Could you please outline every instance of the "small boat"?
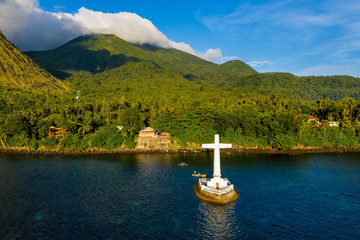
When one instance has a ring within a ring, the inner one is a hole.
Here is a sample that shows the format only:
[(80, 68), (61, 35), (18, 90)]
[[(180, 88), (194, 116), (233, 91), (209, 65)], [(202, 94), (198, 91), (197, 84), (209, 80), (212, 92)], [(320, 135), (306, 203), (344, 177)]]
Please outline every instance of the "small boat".
[(182, 162), (177, 165), (183, 167), (188, 166), (188, 164), (184, 162)]
[(206, 174), (196, 173), (196, 171), (193, 171), (195, 172), (191, 175), (195, 177), (200, 177), (204, 178), (208, 175)]

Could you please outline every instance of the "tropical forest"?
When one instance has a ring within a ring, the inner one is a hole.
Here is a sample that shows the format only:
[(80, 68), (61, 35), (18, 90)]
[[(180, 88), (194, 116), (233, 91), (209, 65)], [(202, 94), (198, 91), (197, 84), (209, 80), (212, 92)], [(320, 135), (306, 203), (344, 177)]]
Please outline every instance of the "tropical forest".
[[(313, 76), (299, 77), (289, 73), (259, 73), (242, 61), (236, 60), (220, 64), (215, 64), (176, 49), (165, 49), (148, 45), (138, 45), (129, 43), (113, 35), (97, 34), (81, 36), (53, 50), (34, 52), (22, 52), (0, 33), (0, 149), (16, 149), (23, 148), (35, 151), (46, 149), (56, 151), (72, 151), (136, 149), (139, 132), (147, 126), (170, 135), (170, 148), (201, 148), (201, 144), (213, 141), (214, 134), (219, 134), (222, 142), (232, 143), (235, 148), (246, 148), (280, 150), (316, 148), (360, 147), (360, 79), (349, 76)], [(51, 127), (56, 127), (60, 133), (56, 136), (50, 134)]]

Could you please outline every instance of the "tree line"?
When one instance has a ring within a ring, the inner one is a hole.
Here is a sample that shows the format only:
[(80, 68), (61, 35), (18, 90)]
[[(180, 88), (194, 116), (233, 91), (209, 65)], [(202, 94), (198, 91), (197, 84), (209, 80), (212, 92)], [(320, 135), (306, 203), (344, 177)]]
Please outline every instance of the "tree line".
[[(348, 146), (358, 146), (360, 130), (360, 103), (351, 98), (333, 101), (328, 98), (321, 98), (315, 102), (310, 102), (306, 100), (294, 100), (282, 95), (272, 93), (267, 95), (251, 94), (246, 94), (239, 92), (211, 91), (213, 90), (174, 92), (170, 94), (151, 94), (147, 92), (140, 95), (133, 91), (117, 92), (109, 96), (86, 95), (76, 99), (76, 92), (63, 94), (37, 93), (1, 88), (0, 103), (0, 147), (27, 147), (31, 149), (46, 148), (59, 148), (84, 150), (89, 148), (117, 149), (122, 148), (133, 149), (136, 145), (136, 139), (140, 130), (146, 126), (150, 126), (160, 131), (168, 131), (172, 137), (172, 145), (178, 147), (186, 147), (199, 146), (203, 143), (212, 141), (214, 134), (220, 134), (222, 141), (228, 142), (237, 146), (281, 149), (286, 150), (298, 146), (304, 147), (313, 146), (325, 147)], [(65, 134), (61, 137), (48, 137), (49, 129), (52, 125), (62, 128)], [(339, 127), (330, 127), (329, 121), (338, 121)], [(308, 120), (310, 115), (318, 118), (320, 123)], [(124, 127), (119, 130), (120, 125)]]
[(359, 78), (344, 75), (326, 76), (305, 76), (299, 77), (289, 73), (284, 73), (277, 72), (273, 73), (259, 73), (241, 77), (240, 79), (236, 78), (232, 79), (231, 74), (229, 77), (228, 82), (232, 82), (231, 89), (238, 88), (245, 93), (257, 93), (266, 95), (272, 92), (280, 94), (284, 94), (293, 98), (301, 99), (305, 98), (312, 101), (316, 101), (322, 97), (325, 98), (329, 98), (333, 100), (340, 100), (346, 97), (351, 97), (358, 100), (360, 99), (360, 83)]

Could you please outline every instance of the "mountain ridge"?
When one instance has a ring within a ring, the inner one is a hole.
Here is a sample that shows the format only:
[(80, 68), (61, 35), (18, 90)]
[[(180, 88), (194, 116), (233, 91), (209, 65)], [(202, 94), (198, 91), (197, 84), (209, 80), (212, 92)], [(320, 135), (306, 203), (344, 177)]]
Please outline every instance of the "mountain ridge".
[(26, 52), (27, 55), (40, 65), (56, 76), (63, 78), (69, 77), (71, 75), (76, 75), (73, 70), (78, 71), (85, 71), (96, 74), (122, 66), (129, 62), (137, 62), (146, 61), (151, 62), (160, 68), (180, 75), (187, 79), (196, 80), (197, 83), (203, 83), (215, 87), (219, 87), (221, 81), (231, 75), (242, 76), (257, 72), (245, 63), (239, 61), (236, 65), (243, 65), (242, 68), (247, 70), (238, 72), (230, 71), (216, 64), (176, 49), (166, 49), (145, 45), (138, 45), (129, 43), (112, 34), (92, 34), (90, 35), (80, 36), (53, 50), (40, 52)]
[(45, 70), (36, 65), (31, 59), (20, 51), (17, 47), (7, 40), (0, 30), (0, 55), (3, 56), (0, 60), (0, 86), (10, 88), (14, 87), (15, 88), (33, 91), (62, 92), (68, 90), (69, 88), (66, 84), (59, 80), (54, 77)]
[(78, 37), (53, 50), (38, 52), (27, 52), (26, 54), (41, 66), (56, 76), (79, 88), (84, 87), (92, 92), (100, 86), (103, 88), (110, 87), (123, 90), (136, 88), (130, 82), (143, 80), (146, 85), (157, 85), (157, 81), (167, 87), (174, 82), (178, 82), (178, 87), (185, 86), (197, 89), (207, 87), (250, 94), (268, 94), (273, 93), (286, 95), (294, 99), (307, 99), (312, 101), (327, 97), (334, 100), (350, 97), (360, 100), (360, 79), (349, 76), (311, 76), (301, 77), (288, 73), (275, 72), (271, 73), (259, 73), (245, 63), (239, 60), (230, 61), (219, 65), (176, 49), (165, 49), (148, 45), (142, 45), (132, 44), (125, 41), (113, 34), (92, 34)]

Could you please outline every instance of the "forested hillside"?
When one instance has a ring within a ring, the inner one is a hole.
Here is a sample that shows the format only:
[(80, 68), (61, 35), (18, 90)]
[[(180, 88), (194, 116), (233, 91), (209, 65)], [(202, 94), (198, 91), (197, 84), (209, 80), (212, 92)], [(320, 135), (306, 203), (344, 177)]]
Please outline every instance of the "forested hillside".
[[(84, 150), (90, 148), (103, 148), (107, 149), (134, 148), (136, 144), (136, 138), (140, 130), (146, 126), (150, 126), (158, 130), (169, 132), (172, 138), (170, 147), (199, 147), (201, 143), (212, 141), (214, 133), (220, 134), (222, 141), (231, 143), (239, 147), (250, 147), (284, 149), (291, 149), (297, 146), (301, 147), (318, 146), (322, 147), (351, 146), (359, 146), (360, 124), (360, 103), (348, 98), (335, 102), (328, 99), (321, 99), (316, 103), (302, 102), (285, 97), (273, 94), (267, 96), (259, 95), (247, 95), (221, 91), (206, 92), (194, 91), (176, 91), (172, 94), (164, 95), (155, 93), (151, 95), (147, 93), (132, 91), (119, 93), (112, 96), (84, 96), (76, 99), (76, 94), (70, 95), (47, 95), (28, 92), (17, 92), (0, 89), (0, 143), (2, 147), (11, 147), (18, 146), (33, 149), (43, 148), (52, 149), (73, 149)], [(52, 125), (62, 128), (64, 132), (63, 137), (48, 137), (49, 129)], [(322, 123), (318, 125), (317, 121), (308, 121), (310, 115), (317, 116)], [(338, 122), (339, 127), (330, 127), (329, 120)], [(117, 126), (123, 126), (121, 132)]]
[(313, 76), (299, 77), (289, 73), (260, 73), (243, 77), (239, 80), (235, 82), (234, 87), (245, 93), (251, 93), (268, 94), (272, 92), (286, 95), (296, 99), (303, 99), (305, 98), (312, 101), (315, 101), (320, 98), (329, 98), (333, 100), (339, 100), (345, 97), (351, 97), (358, 100), (360, 99), (360, 79), (349, 76), (321, 76), (317, 77)]
[(45, 70), (40, 68), (28, 57), (24, 54), (6, 39), (0, 30), (0, 85), (9, 88), (17, 88), (27, 90), (38, 91), (61, 92), (65, 91), (69, 89), (69, 87), (59, 80), (55, 78)]
[[(100, 80), (102, 87), (109, 86), (116, 89), (124, 87), (128, 89), (138, 88), (129, 86), (128, 81), (144, 82), (150, 87), (159, 82), (165, 88), (167, 82), (177, 82), (186, 85), (193, 84), (208, 87), (220, 88), (225, 90), (246, 93), (252, 93), (267, 94), (271, 93), (284, 94), (294, 99), (306, 99), (314, 101), (322, 97), (334, 100), (339, 100), (345, 97), (350, 97), (360, 100), (360, 79), (348, 76), (299, 77), (289, 73), (258, 73), (248, 65), (237, 60), (218, 65), (175, 49), (166, 49), (145, 45), (137, 45), (131, 44), (113, 35), (94, 34), (96, 35), (81, 36), (54, 50), (42, 52), (28, 52), (27, 55), (55, 76), (66, 80), (71, 84), (75, 84), (79, 90), (92, 89), (99, 89), (94, 87)], [(109, 89), (105, 91), (115, 91)]]
[[(141, 46), (131, 44), (121, 39), (114, 35), (107, 35), (98, 34), (94, 35), (81, 36), (54, 50), (42, 52), (31, 52), (25, 53), (30, 57), (57, 77), (64, 78), (68, 77), (89, 79), (94, 78), (116, 78), (119, 73), (126, 71), (128, 75), (135, 76), (137, 81), (142, 81), (142, 76), (156, 76), (159, 71), (166, 75), (166, 81), (180, 78), (185, 81), (215, 87), (231, 87), (228, 83), (227, 78), (238, 78), (250, 74), (257, 73), (251, 67), (240, 61), (236, 61), (229, 67), (230, 63), (222, 65), (218, 65), (207, 61), (187, 53), (174, 49), (164, 49), (147, 45)], [(133, 66), (147, 66), (139, 71), (138, 67), (133, 68)]]
[[(0, 88), (0, 144), (1, 148), (20, 147), (31, 149), (75, 149), (79, 150), (94, 149), (134, 149), (139, 131), (146, 126), (150, 126), (160, 131), (167, 131), (171, 136), (170, 147), (199, 147), (201, 143), (212, 141), (215, 133), (220, 134), (222, 141), (231, 143), (235, 146), (280, 149), (291, 149), (295, 147), (328, 147), (347, 146), (358, 147), (360, 138), (360, 103), (352, 98), (342, 96), (358, 96), (353, 94), (359, 79), (345, 76), (321, 77), (297, 77), (291, 74), (281, 73), (259, 74), (242, 62), (234, 61), (219, 65), (214, 64), (174, 49), (169, 50), (148, 46), (138, 46), (130, 44), (113, 35), (93, 35), (80, 37), (52, 51), (26, 53), (35, 61), (70, 85), (71, 90), (59, 93), (35, 91), (25, 91), (19, 88), (4, 86)], [(58, 137), (48, 137), (50, 126), (55, 126), (62, 130)], [(334, 101), (327, 97), (328, 93), (339, 100)], [(335, 121), (336, 127), (330, 127), (330, 121)], [(309, 121), (310, 115), (317, 121)]]

